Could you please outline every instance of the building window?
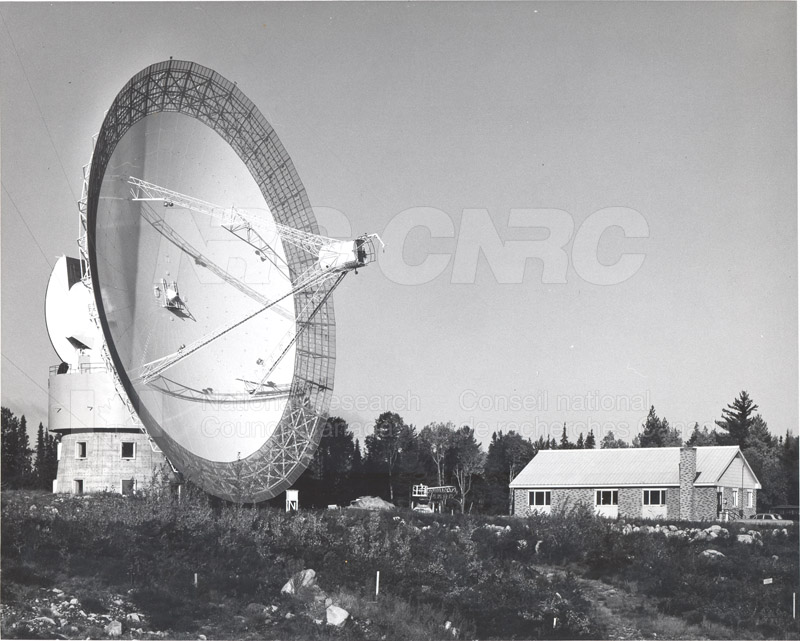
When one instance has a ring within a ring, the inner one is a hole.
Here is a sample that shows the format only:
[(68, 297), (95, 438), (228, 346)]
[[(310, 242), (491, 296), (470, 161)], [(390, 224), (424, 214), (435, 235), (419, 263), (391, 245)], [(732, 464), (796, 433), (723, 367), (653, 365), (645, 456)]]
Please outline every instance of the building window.
[(753, 500), (754, 495), (753, 490), (747, 490), (747, 506), (748, 508), (752, 508), (754, 507)]
[(666, 490), (661, 490), (643, 490), (643, 505), (654, 506), (666, 506)]
[(733, 489), (732, 493), (733, 499), (733, 507), (738, 507), (739, 505), (739, 493), (738, 489)]
[(121, 459), (135, 459), (135, 442), (121, 442)]
[(76, 459), (83, 459), (87, 458), (87, 442), (76, 442)]
[(618, 505), (618, 490), (596, 490), (596, 506), (609, 505)]
[(121, 482), (121, 493), (124, 495), (133, 495), (135, 488), (135, 479), (123, 479)]
[(536, 507), (551, 506), (551, 491), (537, 490), (535, 491), (529, 491), (529, 505), (532, 507)]
[(81, 479), (75, 479), (74, 482), (74, 493), (77, 494), (83, 494), (84, 489), (83, 484), (83, 480)]

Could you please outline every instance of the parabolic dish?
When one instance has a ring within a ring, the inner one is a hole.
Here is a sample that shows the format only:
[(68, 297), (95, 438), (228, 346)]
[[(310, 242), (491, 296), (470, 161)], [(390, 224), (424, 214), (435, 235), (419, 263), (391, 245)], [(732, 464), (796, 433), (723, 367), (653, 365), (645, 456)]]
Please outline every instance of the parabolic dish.
[[(333, 388), (335, 331), (332, 299), (315, 300), (310, 289), (291, 293), (314, 265), (315, 257), (277, 235), (257, 234), (248, 226), (238, 230), (199, 207), (182, 206), (182, 200), (163, 195), (169, 190), (226, 208), (243, 208), (266, 229), (276, 224), (318, 235), (318, 227), (303, 186), (285, 149), (255, 105), (232, 83), (214, 71), (191, 62), (170, 60), (152, 65), (134, 76), (116, 97), (99, 132), (91, 164), (86, 214), (89, 263), (98, 317), (110, 356), (122, 385), (146, 430), (184, 477), (219, 497), (240, 501), (265, 501), (289, 487), (307, 467), (317, 446)], [(158, 197), (137, 187), (136, 179), (159, 187)], [(318, 310), (308, 321), (308, 308), (314, 304)]]

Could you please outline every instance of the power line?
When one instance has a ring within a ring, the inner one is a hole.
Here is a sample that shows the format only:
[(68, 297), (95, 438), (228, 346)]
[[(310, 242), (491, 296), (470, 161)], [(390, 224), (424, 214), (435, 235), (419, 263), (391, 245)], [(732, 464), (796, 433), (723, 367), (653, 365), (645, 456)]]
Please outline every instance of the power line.
[(19, 63), (29, 88), (32, 96), (56, 157), (60, 166), (72, 198), (73, 203), (78, 201), (73, 190), (68, 176), (54, 142), (48, 126), (44, 118), (42, 110), (37, 99), (31, 83), (29, 79), (23, 63), (16, 47), (9, 28), (1, 11), (0, 18), (2, 20), (7, 33), (14, 53)]
[(48, 259), (46, 255), (24, 217), (21, 211), (12, 198), (5, 185), (1, 186), (6, 195), (9, 199), (14, 208), (37, 247), (45, 260), (52, 269), (53, 263)]

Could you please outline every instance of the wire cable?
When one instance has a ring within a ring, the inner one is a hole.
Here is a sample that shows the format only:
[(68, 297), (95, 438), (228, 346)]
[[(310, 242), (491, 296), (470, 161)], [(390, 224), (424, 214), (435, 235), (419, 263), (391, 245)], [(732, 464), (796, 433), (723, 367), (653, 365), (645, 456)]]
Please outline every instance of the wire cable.
[(62, 161), (57, 149), (37, 98), (13, 39), (11, 32), (1, 11), (0, 18), (3, 22), (5, 28), (11, 45), (27, 83), (48, 137), (63, 174), (72, 198), (72, 202), (77, 202), (77, 198), (73, 189)]
[(31, 229), (21, 211), (13, 199), (6, 187), (2, 184), (2, 188), (18, 215), (43, 257), (50, 267), (51, 269), (54, 265), (48, 258)]

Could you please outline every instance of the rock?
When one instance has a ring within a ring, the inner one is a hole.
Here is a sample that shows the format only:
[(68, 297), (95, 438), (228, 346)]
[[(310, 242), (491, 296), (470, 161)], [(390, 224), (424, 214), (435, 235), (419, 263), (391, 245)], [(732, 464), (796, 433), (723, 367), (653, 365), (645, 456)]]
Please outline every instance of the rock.
[(255, 615), (253, 616), (263, 615), (266, 609), (264, 605), (256, 603), (251, 603), (246, 606), (245, 610), (248, 615)]
[(78, 605), (79, 603), (79, 602), (77, 598), (72, 598), (69, 602), (70, 605)]
[(700, 554), (707, 558), (723, 558), (726, 556), (721, 552), (714, 549), (706, 549)]
[(669, 525), (668, 528), (671, 532), (675, 532), (679, 529), (674, 525)]
[(334, 604), (331, 598), (326, 598), (325, 601), (325, 606), (328, 607)]
[(275, 612), (279, 609), (278, 606), (274, 605), (270, 605), (270, 608), (271, 612)]
[(45, 623), (54, 626), (56, 625), (56, 623), (52, 618), (44, 616), (40, 616), (33, 619), (31, 620), (34, 622)]
[(754, 539), (751, 535), (747, 534), (741, 534), (737, 535), (737, 541), (741, 543), (748, 544), (752, 544), (754, 543)]
[(111, 637), (118, 637), (122, 635), (122, 623), (116, 620), (109, 623), (105, 628), (105, 632)]
[(305, 588), (309, 588), (316, 585), (316, 572), (312, 569), (306, 569), (297, 573), (282, 587), (281, 592), (283, 594), (288, 594), (292, 595), (297, 594), (300, 589)]
[(700, 531), (694, 536), (693, 540), (696, 541), (704, 541), (708, 539), (708, 534), (704, 531)]
[(324, 620), (317, 618), (315, 619), (314, 620), (315, 624), (320, 625), (324, 622), (322, 621)]
[(783, 528), (781, 531), (784, 536), (788, 536), (788, 532), (787, 528)]
[(452, 624), (449, 620), (445, 622), (444, 626), (445, 630), (449, 630), (452, 626)]
[(139, 623), (140, 621), (140, 617), (138, 613), (130, 613), (126, 615), (126, 619), (131, 622), (135, 623)]
[(709, 527), (704, 531), (708, 532), (713, 531), (718, 532), (723, 529), (720, 525), (714, 524)]
[(206, 635), (202, 634), (199, 634), (198, 637), (198, 641), (207, 641), (207, 639)]
[(337, 627), (342, 627), (345, 623), (349, 615), (348, 611), (340, 607), (331, 604), (326, 610), (326, 619), (327, 625), (331, 625)]
[(285, 619), (289, 620), (294, 618), (295, 616), (293, 613), (289, 612), (287, 612), (285, 616)]
[(707, 539), (712, 540), (713, 540), (719, 537), (716, 531), (712, 531), (712, 532), (707, 533)]
[(635, 525), (632, 529), (633, 532), (638, 532), (640, 531), (640, 527), (636, 526)]
[(63, 591), (57, 588), (53, 588), (51, 591), (55, 594), (59, 596), (61, 596), (65, 593)]
[(748, 533), (750, 535), (755, 539), (760, 539), (761, 537), (761, 533), (755, 530), (749, 530)]

